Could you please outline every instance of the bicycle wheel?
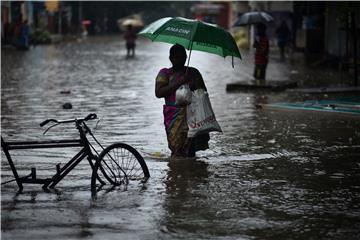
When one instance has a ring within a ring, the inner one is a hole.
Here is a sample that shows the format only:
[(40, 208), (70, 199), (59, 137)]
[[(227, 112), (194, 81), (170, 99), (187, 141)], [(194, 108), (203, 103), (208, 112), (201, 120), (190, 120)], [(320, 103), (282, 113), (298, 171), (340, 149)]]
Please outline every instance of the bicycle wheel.
[(129, 145), (122, 143), (116, 143), (111, 145), (106, 148), (100, 153), (99, 158), (95, 165), (92, 179), (93, 183), (91, 184), (95, 184), (96, 176), (101, 175), (110, 183), (114, 185), (118, 185), (126, 183), (130, 180), (146, 181), (150, 176), (147, 166), (143, 158), (138, 151)]

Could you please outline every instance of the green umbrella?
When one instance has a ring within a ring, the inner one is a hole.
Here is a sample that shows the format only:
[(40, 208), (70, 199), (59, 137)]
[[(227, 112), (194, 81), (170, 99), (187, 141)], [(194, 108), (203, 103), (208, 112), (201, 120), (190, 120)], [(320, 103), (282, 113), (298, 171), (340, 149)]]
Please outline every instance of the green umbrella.
[(239, 50), (231, 34), (225, 30), (215, 25), (196, 20), (194, 20), (178, 17), (173, 18), (170, 17), (162, 18), (152, 23), (141, 31), (139, 34), (154, 41), (164, 42), (174, 44), (179, 44), (191, 51), (188, 61), (189, 62), (192, 50), (198, 50), (219, 55), (223, 57), (229, 56), (236, 57), (241, 58)]

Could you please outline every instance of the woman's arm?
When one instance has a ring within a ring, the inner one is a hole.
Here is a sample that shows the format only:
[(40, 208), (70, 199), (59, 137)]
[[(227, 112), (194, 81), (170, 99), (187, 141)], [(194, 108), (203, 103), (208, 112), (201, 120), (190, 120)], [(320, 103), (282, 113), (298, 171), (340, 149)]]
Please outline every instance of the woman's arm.
[(175, 91), (182, 85), (187, 82), (187, 78), (183, 78), (178, 81), (170, 85), (165, 82), (156, 82), (155, 89), (155, 94), (157, 98), (161, 98), (165, 97), (169, 95)]

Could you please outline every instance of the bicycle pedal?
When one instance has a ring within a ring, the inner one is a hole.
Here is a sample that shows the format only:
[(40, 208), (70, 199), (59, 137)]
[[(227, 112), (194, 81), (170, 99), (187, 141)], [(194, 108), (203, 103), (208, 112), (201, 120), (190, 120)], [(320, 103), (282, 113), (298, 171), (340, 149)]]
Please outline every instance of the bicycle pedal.
[(57, 174), (60, 174), (60, 167), (61, 169), (60, 164), (59, 162), (57, 165), (56, 163), (56, 170)]
[(36, 179), (36, 168), (31, 168), (31, 177), (32, 179)]

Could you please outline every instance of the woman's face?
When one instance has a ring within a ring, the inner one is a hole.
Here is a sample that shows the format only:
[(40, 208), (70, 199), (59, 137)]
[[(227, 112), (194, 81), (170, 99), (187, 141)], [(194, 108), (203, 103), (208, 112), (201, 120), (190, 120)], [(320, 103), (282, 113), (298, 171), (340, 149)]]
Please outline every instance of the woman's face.
[(185, 64), (187, 57), (186, 53), (176, 53), (172, 56), (170, 56), (170, 60), (173, 66), (173, 67), (177, 68), (175, 67), (183, 67)]

